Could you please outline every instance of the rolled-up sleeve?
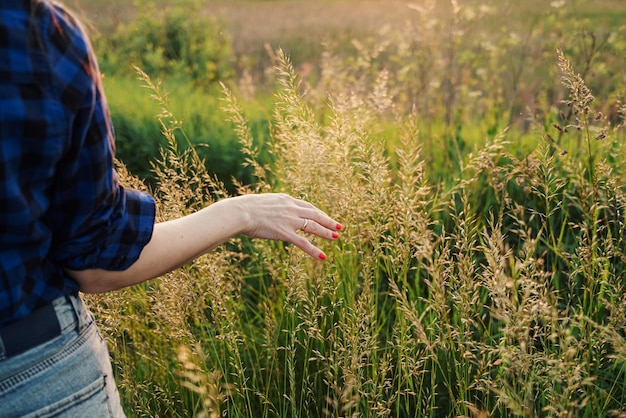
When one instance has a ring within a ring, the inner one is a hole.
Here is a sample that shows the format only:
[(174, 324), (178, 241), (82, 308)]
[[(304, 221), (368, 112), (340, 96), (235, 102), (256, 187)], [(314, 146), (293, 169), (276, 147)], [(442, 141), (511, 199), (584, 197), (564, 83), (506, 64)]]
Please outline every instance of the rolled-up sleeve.
[(53, 245), (55, 257), (64, 267), (75, 270), (96, 269), (115, 270), (124, 270), (131, 266), (138, 258), (145, 245), (150, 241), (153, 231), (155, 215), (155, 203), (150, 195), (131, 189), (125, 189), (120, 186), (110, 203), (104, 201), (91, 215), (74, 219), (72, 233), (63, 237), (64, 242)]

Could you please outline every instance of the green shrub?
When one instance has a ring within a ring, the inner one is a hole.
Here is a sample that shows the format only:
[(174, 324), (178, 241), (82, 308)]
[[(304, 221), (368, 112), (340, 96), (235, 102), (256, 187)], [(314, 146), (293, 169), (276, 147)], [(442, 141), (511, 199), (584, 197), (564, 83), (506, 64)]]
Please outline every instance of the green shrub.
[(201, 7), (203, 2), (196, 0), (177, 0), (173, 6), (168, 6), (158, 9), (152, 1), (137, 1), (138, 18), (128, 24), (119, 26), (110, 37), (100, 36), (94, 39), (95, 48), (99, 56), (101, 68), (104, 73), (117, 74), (132, 74), (132, 65), (138, 66), (152, 77), (172, 76), (192, 81), (196, 86), (209, 87), (217, 82), (229, 79), (233, 74), (233, 56), (230, 37), (226, 33), (223, 23), (214, 17), (204, 14)]

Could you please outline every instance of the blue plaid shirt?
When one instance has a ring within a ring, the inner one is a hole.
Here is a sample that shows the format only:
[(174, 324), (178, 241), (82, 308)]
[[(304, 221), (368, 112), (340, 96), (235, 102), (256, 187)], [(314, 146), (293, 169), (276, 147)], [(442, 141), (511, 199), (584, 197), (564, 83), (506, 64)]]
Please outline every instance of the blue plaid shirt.
[(101, 87), (96, 63), (86, 37), (77, 22), (63, 10), (46, 1), (0, 0), (0, 325), (16, 320), (58, 297), (76, 292), (79, 286), (65, 273), (64, 268), (78, 270), (96, 268), (111, 270), (124, 270), (134, 262), (151, 237), (154, 223), (155, 205), (151, 196), (119, 186), (113, 165), (114, 145), (108, 109)]

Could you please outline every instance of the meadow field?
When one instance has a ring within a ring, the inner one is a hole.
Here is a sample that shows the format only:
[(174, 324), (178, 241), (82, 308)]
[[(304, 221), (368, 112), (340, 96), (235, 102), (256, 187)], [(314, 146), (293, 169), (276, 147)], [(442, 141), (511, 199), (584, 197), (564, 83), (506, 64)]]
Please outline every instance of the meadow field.
[(87, 22), (99, 60), (116, 132), (120, 177), (129, 186), (150, 190), (157, 199), (159, 220), (176, 218), (229, 195), (273, 191), (306, 198), (344, 224), (340, 241), (319, 243), (329, 257), (324, 263), (312, 260), (287, 244), (238, 237), (185, 267), (153, 281), (109, 294), (85, 296), (108, 341), (122, 399), (129, 417), (626, 417), (626, 167), (626, 5), (620, 0), (585, 1), (365, 0), (187, 0), (169, 1), (67, 0)]

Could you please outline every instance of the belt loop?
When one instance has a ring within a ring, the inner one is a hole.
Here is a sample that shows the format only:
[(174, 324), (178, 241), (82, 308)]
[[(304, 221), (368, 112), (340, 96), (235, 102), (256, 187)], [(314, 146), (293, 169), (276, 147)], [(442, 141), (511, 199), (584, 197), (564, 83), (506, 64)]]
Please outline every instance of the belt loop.
[(73, 308), (77, 323), (77, 330), (82, 331), (85, 326), (85, 319), (82, 313), (84, 310), (82, 306), (82, 301), (79, 296), (75, 294), (71, 294), (66, 296), (66, 297), (71, 304)]

